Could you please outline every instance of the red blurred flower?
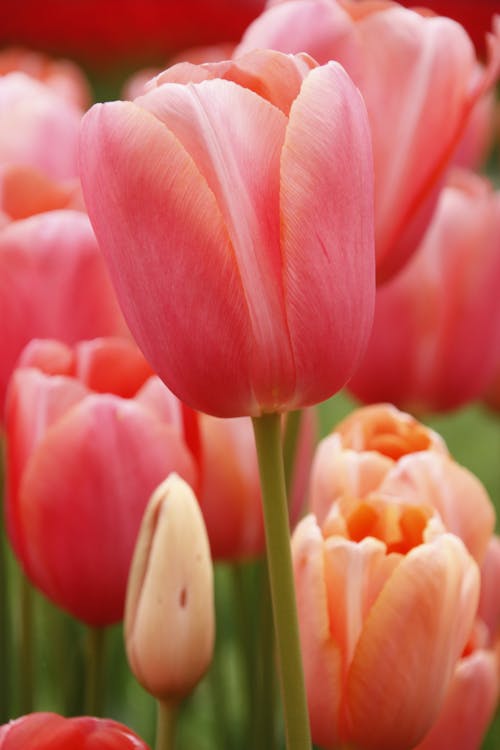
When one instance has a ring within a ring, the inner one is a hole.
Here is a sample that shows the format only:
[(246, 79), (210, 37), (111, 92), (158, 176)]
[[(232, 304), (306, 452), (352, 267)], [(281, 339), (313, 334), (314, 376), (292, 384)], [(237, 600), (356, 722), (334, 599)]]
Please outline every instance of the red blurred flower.
[(238, 40), (247, 25), (262, 9), (265, 0), (160, 0), (64, 0), (2, 0), (0, 7), (0, 44), (22, 44), (56, 54), (68, 56), (94, 66), (129, 63), (142, 64), (162, 62), (166, 56), (189, 46)]
[(191, 483), (195, 483), (196, 467), (185, 443), (180, 403), (174, 398), (168, 419), (152, 407), (149, 392), (156, 379), (133, 343), (119, 339), (100, 339), (78, 344), (74, 350), (54, 341), (33, 341), (26, 349), (10, 383), (6, 413), (7, 459), (7, 510), (8, 532), (16, 554), (33, 583), (58, 605), (89, 624), (105, 625), (119, 620), (123, 615), (127, 578), (136, 536), (144, 510), (152, 492), (170, 472), (175, 471)]
[(0, 750), (148, 750), (148, 746), (131, 730), (116, 721), (91, 717), (64, 718), (52, 713), (33, 713), (11, 721), (0, 728)]

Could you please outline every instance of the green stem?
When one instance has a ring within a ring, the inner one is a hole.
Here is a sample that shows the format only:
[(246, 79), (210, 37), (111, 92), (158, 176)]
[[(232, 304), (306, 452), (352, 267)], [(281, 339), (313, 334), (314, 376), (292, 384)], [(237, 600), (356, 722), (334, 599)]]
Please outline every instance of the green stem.
[(177, 720), (178, 709), (177, 705), (157, 700), (157, 714), (156, 735), (155, 750), (173, 750), (175, 745), (176, 720)]
[(104, 684), (105, 668), (104, 654), (106, 629), (102, 627), (94, 627), (88, 626), (86, 630), (86, 674), (85, 697), (85, 713), (90, 716), (94, 716), (98, 717), (103, 715), (105, 696)]
[(288, 513), (282, 451), (280, 414), (270, 414), (253, 419), (254, 430), (258, 456), (262, 490), (269, 573), (278, 656), (279, 672), (288, 750), (310, 750), (311, 743), (301, 655), (290, 543)]
[(33, 712), (34, 700), (34, 648), (35, 628), (34, 624), (35, 612), (35, 591), (22, 571), (20, 571), (19, 585), (20, 623), (20, 709), (22, 714), (27, 714)]
[(256, 747), (260, 750), (273, 750), (276, 746), (276, 683), (275, 656), (275, 644), (272, 614), (272, 605), (269, 584), (269, 579), (266, 560), (263, 560), (259, 572), (260, 576), (259, 580), (258, 603), (259, 608), (258, 637), (259, 650), (257, 659), (258, 667), (255, 690), (257, 696), (253, 729), (254, 730), (252, 747)]
[(253, 639), (252, 614), (249, 610), (249, 600), (247, 595), (245, 575), (248, 571), (244, 570), (243, 563), (234, 563), (229, 566), (232, 588), (232, 599), (238, 646), (238, 652), (241, 658), (243, 675), (245, 685), (247, 714), (250, 723), (254, 714), (254, 693), (253, 689), (255, 680), (254, 676), (255, 670), (255, 657)]
[(296, 410), (288, 413), (286, 419), (283, 446), (283, 455), (286, 487), (287, 495), (290, 501), (290, 496), (293, 479), (294, 467), (302, 415), (301, 410)]

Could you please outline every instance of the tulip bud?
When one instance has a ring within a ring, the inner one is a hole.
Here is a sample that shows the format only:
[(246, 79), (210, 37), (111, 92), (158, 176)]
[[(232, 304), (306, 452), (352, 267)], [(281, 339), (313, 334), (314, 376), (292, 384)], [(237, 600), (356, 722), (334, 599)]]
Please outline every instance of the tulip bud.
[(125, 616), (125, 641), (129, 663), (136, 678), (147, 691), (161, 701), (181, 700), (193, 689), (208, 667), (213, 653), (214, 633), (213, 574), (208, 539), (199, 506), (191, 489), (178, 475), (172, 474), (154, 492), (148, 505), (141, 525), (129, 577)]

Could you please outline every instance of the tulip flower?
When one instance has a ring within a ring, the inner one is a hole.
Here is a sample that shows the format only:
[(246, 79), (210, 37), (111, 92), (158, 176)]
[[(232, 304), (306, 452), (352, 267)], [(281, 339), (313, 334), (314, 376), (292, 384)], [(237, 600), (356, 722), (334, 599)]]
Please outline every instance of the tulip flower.
[[(116, 301), (103, 260), (87, 217), (81, 211), (52, 211), (9, 223), (0, 230), (0, 420), (3, 413), (6, 386), (20, 352), (31, 339), (38, 337), (54, 337), (69, 343), (101, 335), (129, 335)], [(28, 183), (33, 175), (28, 173)]]
[(467, 172), (454, 172), (442, 194), (436, 214), (419, 250), (400, 274), (377, 291), (375, 320), (369, 344), (361, 365), (349, 384), (350, 392), (365, 402), (385, 400), (417, 413), (448, 410), (466, 404), (481, 395), (494, 373), (500, 349), (500, 307), (498, 303), (498, 290), (500, 286), (500, 191), (494, 191), (487, 181)]
[(59, 60), (53, 59), (39, 52), (18, 47), (12, 47), (0, 51), (0, 75), (5, 75), (12, 72), (21, 72), (45, 84), (60, 96), (67, 101), (73, 102), (77, 107), (86, 108), (91, 98), (89, 86), (82, 71), (72, 62), (68, 60)]
[(494, 508), (483, 485), (472, 473), (455, 462), (449, 455), (441, 438), (409, 415), (400, 412), (392, 406), (378, 405), (357, 410), (337, 426), (334, 432), (322, 440), (318, 446), (311, 473), (310, 506), (319, 523), (324, 523), (334, 503), (348, 504), (347, 498), (354, 497), (362, 499), (375, 492), (396, 502), (418, 506), (423, 500), (431, 506), (447, 530), (460, 537), (473, 557), (481, 564), (486, 555), (495, 523)]
[(194, 408), (221, 417), (256, 415), (305, 406), (323, 400), (346, 382), (362, 352), (371, 323), (373, 284), (371, 161), (367, 122), (362, 99), (341, 67), (333, 63), (319, 68), (310, 58), (257, 50), (239, 60), (198, 66), (179, 64), (159, 75), (157, 86), (133, 102), (117, 102), (94, 106), (84, 118), (81, 145), (81, 178), (88, 210), (133, 335), (158, 374), (181, 400)]
[(360, 501), (352, 497), (348, 509), (336, 506), (321, 528), (312, 514), (302, 520), (295, 530), (292, 543), (302, 648), (313, 741), (325, 748), (336, 748), (344, 744), (369, 750), (411, 750), (431, 727), (444, 700), (458, 660), (469, 637), (476, 611), (479, 593), (479, 571), (460, 539), (445, 532), (423, 495), (420, 506), (409, 507), (374, 494)]
[(74, 0), (23, 0), (22, 9), (16, 0), (3, 0), (0, 9), (0, 44), (21, 44), (72, 57), (97, 70), (107, 67), (134, 63), (141, 65), (161, 62), (168, 55), (190, 46), (238, 40), (247, 25), (262, 9), (264, 0), (195, 0), (142, 0), (139, 6), (135, 0)]
[(173, 474), (156, 489), (147, 507), (141, 524), (129, 577), (125, 617), (125, 641), (129, 663), (136, 678), (148, 692), (163, 702), (176, 702), (187, 696), (200, 680), (211, 662), (214, 644), (214, 621), (213, 576), (208, 539), (202, 516), (195, 496), (190, 487), (178, 475)]
[(27, 218), (32, 215), (58, 209), (72, 209), (84, 211), (84, 204), (78, 179), (60, 181), (51, 179), (35, 168), (23, 165), (2, 165), (0, 169), (0, 214), (3, 219), (2, 225), (12, 221)]
[(65, 718), (52, 713), (33, 713), (11, 721), (0, 727), (0, 750), (98, 750), (148, 750), (148, 746), (130, 729), (113, 720), (88, 717)]
[(58, 605), (90, 625), (103, 626), (120, 620), (123, 615), (127, 577), (140, 520), (153, 489), (173, 470), (193, 484), (197, 481), (195, 465), (184, 439), (178, 419), (166, 420), (163, 412), (156, 412), (152, 406), (155, 401), (145, 391), (151, 387), (151, 370), (133, 344), (124, 340), (104, 340), (79, 343), (73, 350), (59, 342), (32, 342), (21, 356), (22, 366), (15, 371), (10, 384), (6, 413), (7, 519), (9, 536), (16, 554), (30, 580)]
[(471, 109), (496, 78), (500, 62), (500, 25), (496, 26), (495, 37), (490, 37), (490, 60), (487, 68), (481, 72), (470, 40), (464, 30), (450, 19), (417, 13), (390, 2), (353, 3), (334, 0), (277, 1), (248, 28), (235, 54), (240, 54), (256, 47), (267, 47), (291, 53), (306, 51), (321, 64), (334, 59), (341, 63), (359, 88), (366, 102), (373, 143), (375, 179), (375, 242), (377, 257), (377, 279), (381, 283), (397, 272), (416, 249), (434, 210), (445, 170), (465, 129)]
[(34, 167), (49, 177), (60, 180), (74, 178), (78, 175), (77, 157), (79, 128), (82, 110), (71, 102), (66, 101), (51, 88), (21, 72), (13, 72), (0, 77), (0, 109), (3, 114), (0, 123), (0, 164), (20, 164)]

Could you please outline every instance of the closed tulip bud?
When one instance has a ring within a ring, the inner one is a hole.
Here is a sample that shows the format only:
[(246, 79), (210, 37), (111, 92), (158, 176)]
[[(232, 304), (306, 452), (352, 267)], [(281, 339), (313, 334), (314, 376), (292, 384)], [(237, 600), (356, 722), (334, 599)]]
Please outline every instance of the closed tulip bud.
[(129, 577), (125, 617), (125, 637), (127, 654), (131, 668), (136, 678), (147, 691), (161, 701), (176, 701), (190, 693), (208, 668), (213, 653), (214, 633), (213, 574), (208, 539), (199, 506), (190, 487), (175, 474), (171, 474), (155, 491), (146, 510), (140, 530)]

